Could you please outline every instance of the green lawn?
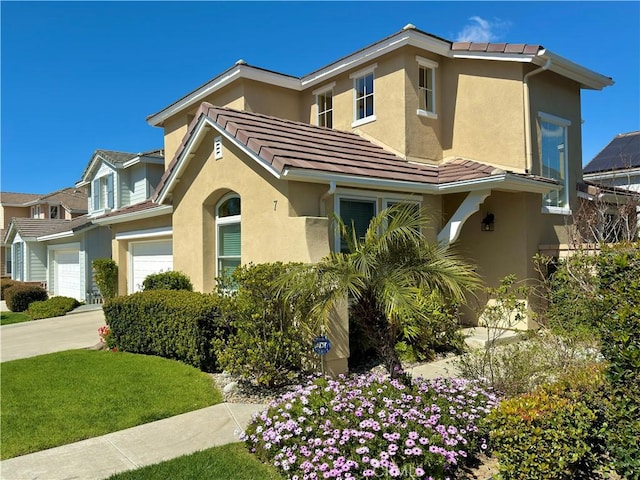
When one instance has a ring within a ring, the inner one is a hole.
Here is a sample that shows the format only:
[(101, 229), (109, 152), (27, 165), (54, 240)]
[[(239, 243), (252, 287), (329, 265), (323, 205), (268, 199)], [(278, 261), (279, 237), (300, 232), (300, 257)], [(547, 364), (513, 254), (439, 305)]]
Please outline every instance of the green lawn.
[(0, 312), (0, 325), (6, 325), (10, 324), (24, 322), (32, 320), (27, 314), (23, 313), (5, 312)]
[(4, 459), (100, 435), (183, 413), (218, 403), (223, 399), (210, 376), (190, 366), (158, 357), (103, 351), (74, 350), (2, 363), (1, 387), (2, 405), (0, 424), (1, 458)]
[(209, 449), (143, 468), (114, 475), (108, 480), (213, 480), (217, 479), (250, 480), (283, 480), (274, 467), (263, 464), (252, 455), (248, 451), (242, 443), (234, 443)]

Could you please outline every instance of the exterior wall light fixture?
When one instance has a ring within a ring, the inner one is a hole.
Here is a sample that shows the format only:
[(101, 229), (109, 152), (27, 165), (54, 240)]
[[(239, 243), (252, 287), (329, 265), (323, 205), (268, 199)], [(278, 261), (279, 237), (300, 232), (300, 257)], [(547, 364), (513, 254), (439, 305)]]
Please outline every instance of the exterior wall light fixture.
[(494, 229), (494, 218), (495, 220), (494, 214), (490, 213), (487, 213), (487, 214), (481, 223), (481, 230), (484, 231), (493, 231)]

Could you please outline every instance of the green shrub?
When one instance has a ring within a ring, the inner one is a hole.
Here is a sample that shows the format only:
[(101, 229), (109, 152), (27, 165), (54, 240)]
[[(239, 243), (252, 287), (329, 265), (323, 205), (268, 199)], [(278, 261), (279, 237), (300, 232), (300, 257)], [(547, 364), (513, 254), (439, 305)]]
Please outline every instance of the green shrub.
[(137, 293), (127, 296), (113, 298), (103, 305), (106, 321), (110, 329), (109, 345), (123, 351), (154, 355), (177, 360), (209, 372), (217, 370), (217, 361), (210, 341), (219, 333), (220, 319), (218, 307), (219, 301), (217, 296), (185, 291), (152, 290)]
[(94, 277), (96, 283), (104, 300), (112, 298), (117, 295), (118, 287), (118, 266), (111, 258), (98, 258), (92, 262)]
[(26, 313), (34, 320), (55, 317), (64, 315), (68, 312), (79, 306), (80, 302), (74, 298), (61, 296), (57, 296), (44, 301), (37, 301), (30, 304)]
[(640, 476), (640, 403), (640, 244), (620, 246), (604, 250), (598, 260), (603, 299), (603, 303), (610, 308), (600, 325), (602, 340), (602, 353), (609, 363), (606, 376), (610, 384), (610, 392), (607, 411), (607, 420), (609, 427), (606, 432), (607, 445), (617, 473), (629, 480), (638, 480)]
[[(242, 266), (235, 269), (230, 279), (220, 281), (219, 285), (222, 301), (222, 310), (228, 331), (228, 335), (215, 341), (216, 354), (221, 367), (231, 373), (236, 374), (245, 380), (264, 385), (274, 386), (288, 383), (312, 361), (311, 342), (311, 326), (303, 304), (295, 301), (288, 303), (283, 300), (284, 295), (275, 288), (274, 283), (292, 264), (278, 263)], [(236, 286), (237, 290), (229, 290), (230, 285)]]
[(396, 350), (401, 358), (406, 361), (426, 361), (433, 360), (438, 353), (453, 352), (460, 354), (464, 349), (464, 339), (459, 330), (460, 326), (455, 305), (447, 305), (432, 291), (428, 294), (421, 294), (419, 300), (420, 307), (424, 313), (424, 317), (404, 318), (400, 323), (402, 327), (396, 346)]
[(173, 271), (162, 272), (148, 275), (143, 282), (143, 291), (154, 290), (182, 290), (193, 291), (193, 286), (188, 276), (181, 272)]
[(12, 312), (22, 312), (28, 309), (31, 303), (37, 301), (42, 301), (47, 300), (48, 296), (46, 290), (39, 286), (27, 284), (19, 284), (7, 288), (4, 293), (7, 306)]
[(21, 282), (10, 279), (4, 279), (0, 280), (0, 300), (4, 300), (4, 293), (6, 289), (11, 287), (15, 285), (19, 285), (23, 283)]
[(532, 393), (505, 400), (486, 418), (491, 430), (490, 436), (495, 455), (499, 461), (500, 478), (504, 480), (564, 480), (597, 478), (596, 471), (602, 466), (604, 453), (602, 435), (604, 428), (604, 416), (603, 403), (597, 393), (605, 385), (601, 365), (593, 365), (589, 368), (572, 371), (561, 378), (558, 383), (543, 387)]

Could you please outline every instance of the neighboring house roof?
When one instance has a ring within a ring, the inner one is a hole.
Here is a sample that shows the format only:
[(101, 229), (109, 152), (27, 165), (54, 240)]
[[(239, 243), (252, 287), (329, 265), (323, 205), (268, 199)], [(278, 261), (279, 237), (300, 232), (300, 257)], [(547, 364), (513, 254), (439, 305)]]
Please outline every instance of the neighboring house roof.
[(18, 193), (10, 192), (0, 192), (0, 203), (4, 206), (26, 206), (25, 204), (37, 199), (41, 198), (43, 194)]
[(593, 174), (603, 172), (609, 172), (619, 170), (626, 170), (636, 168), (640, 168), (640, 131), (636, 131), (618, 135), (611, 140), (609, 144), (592, 159), (583, 169), (584, 174)]
[(35, 238), (57, 232), (63, 225), (65, 226), (69, 224), (72, 220), (50, 219), (35, 219), (18, 217), (13, 218), (5, 234), (5, 242), (11, 238), (18, 232), (22, 238)]
[(96, 150), (82, 173), (81, 180), (76, 183), (76, 187), (88, 183), (89, 177), (93, 170), (100, 162), (105, 161), (113, 167), (117, 169), (126, 167), (130, 162), (134, 162), (143, 158), (150, 159), (154, 159), (160, 161), (164, 161), (164, 148), (159, 148), (143, 152), (133, 153), (99, 149)]
[(161, 179), (152, 199), (161, 203), (184, 167), (185, 153), (196, 144), (205, 122), (217, 129), (278, 178), (287, 178), (311, 181), (330, 181), (338, 178), (363, 183), (377, 180), (398, 187), (403, 185), (407, 188), (430, 186), (433, 192), (445, 184), (484, 180), (498, 176), (510, 175), (514, 179), (546, 183), (538, 178), (527, 175), (514, 174), (472, 160), (456, 159), (439, 166), (407, 161), (354, 133), (335, 130), (259, 114), (219, 107), (203, 103), (175, 155)]
[(54, 204), (60, 204), (67, 210), (73, 213), (83, 212), (87, 212), (87, 202), (88, 202), (86, 190), (81, 188), (69, 187), (45, 195), (28, 203), (27, 205), (36, 205), (41, 203)]
[(407, 45), (411, 45), (450, 58), (463, 58), (502, 61), (514, 61), (544, 66), (549, 70), (578, 82), (582, 88), (599, 90), (614, 83), (612, 79), (586, 68), (548, 50), (539, 45), (465, 42), (451, 42), (421, 30), (410, 24), (401, 30), (366, 47), (339, 59), (332, 63), (301, 77), (295, 77), (252, 66), (241, 60), (233, 66), (161, 110), (147, 117), (147, 122), (154, 126), (161, 126), (166, 119), (185, 108), (199, 104), (207, 96), (240, 78), (255, 80), (299, 91), (321, 84), (336, 75), (366, 64), (385, 54)]

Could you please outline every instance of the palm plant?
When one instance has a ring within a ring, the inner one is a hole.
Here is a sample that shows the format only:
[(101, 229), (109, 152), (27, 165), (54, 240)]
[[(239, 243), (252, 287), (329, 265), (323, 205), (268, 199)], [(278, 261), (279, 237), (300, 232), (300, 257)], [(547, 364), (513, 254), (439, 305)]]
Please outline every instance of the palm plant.
[(423, 317), (419, 302), (421, 292), (436, 292), (446, 298), (457, 301), (463, 301), (466, 294), (480, 285), (479, 278), (468, 264), (443, 244), (430, 244), (422, 234), (427, 220), (415, 205), (398, 204), (384, 210), (372, 219), (364, 236), (359, 238), (353, 226), (348, 227), (337, 215), (334, 222), (347, 246), (347, 252), (333, 252), (316, 264), (303, 266), (290, 272), (281, 280), (280, 285), (291, 298), (307, 297), (312, 299), (311, 314), (326, 322), (330, 312), (337, 303), (348, 297), (350, 304), (350, 314), (359, 319), (365, 335), (384, 362), (391, 376), (396, 377), (403, 371), (395, 347), (397, 337), (405, 319)]

